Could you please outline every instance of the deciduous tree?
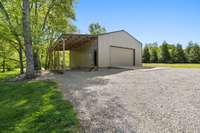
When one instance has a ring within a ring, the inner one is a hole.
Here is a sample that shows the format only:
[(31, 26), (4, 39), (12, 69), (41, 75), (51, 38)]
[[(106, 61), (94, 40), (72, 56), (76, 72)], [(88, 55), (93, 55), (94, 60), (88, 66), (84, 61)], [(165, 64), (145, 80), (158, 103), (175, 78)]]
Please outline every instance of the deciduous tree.
[(17, 52), (19, 56), (19, 60), (20, 72), (22, 74), (24, 73), (23, 68), (23, 50), (22, 37), (21, 22), (20, 24), (21, 20), (21, 12), (20, 8), (18, 8), (21, 4), (21, 2), (19, 1), (15, 1), (14, 0), (15, 4), (12, 4), (13, 1), (9, 0), (4, 0), (0, 1), (0, 34), (1, 40), (5, 40), (10, 43), (7, 43), (12, 46)]
[[(44, 64), (48, 64), (48, 49), (62, 33), (68, 33), (75, 32), (76, 28), (73, 23), (75, 19), (75, 15), (74, 8), (75, 0), (29, 0), (30, 21), (31, 35), (30, 39), (32, 40), (33, 52), (36, 58), (34, 64), (37, 69), (40, 63), (44, 66)], [(0, 40), (6, 40), (19, 54), (21, 73), (23, 73), (23, 58), (24, 58), (23, 54), (25, 51), (25, 47), (23, 38), (24, 32), (23, 34), (22, 7), (22, 0), (1, 0), (0, 3)]]
[(107, 32), (106, 31), (105, 27), (102, 26), (98, 23), (93, 23), (89, 25), (89, 29), (88, 29), (90, 33), (91, 34), (95, 35), (103, 33)]
[(30, 6), (29, 0), (23, 0), (23, 6), (22, 10), (23, 14), (22, 21), (23, 19), (23, 34), (25, 46), (26, 63), (26, 78), (31, 79), (35, 77), (34, 60), (33, 61), (32, 46), (32, 38), (31, 33), (30, 16), (30, 9), (29, 4)]

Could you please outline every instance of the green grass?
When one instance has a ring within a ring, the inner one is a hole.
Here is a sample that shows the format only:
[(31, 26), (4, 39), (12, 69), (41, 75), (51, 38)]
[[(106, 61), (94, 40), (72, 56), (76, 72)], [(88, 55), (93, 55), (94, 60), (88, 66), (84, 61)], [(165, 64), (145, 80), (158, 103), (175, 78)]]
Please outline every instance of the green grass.
[(15, 69), (14, 71), (2, 72), (0, 72), (0, 80), (8, 78), (17, 76), (20, 72), (19, 73), (19, 69)]
[[(74, 110), (72, 105), (68, 101), (64, 101), (61, 93), (57, 91), (57, 86), (55, 82), (49, 81), (27, 81), (15, 83), (7, 82), (0, 81), (0, 132), (3, 133), (62, 133), (71, 133), (75, 132), (75, 133), (79, 131), (79, 121)], [(5, 75), (1, 74), (1, 77), (6, 77)], [(12, 73), (6, 75), (10, 76)]]
[(178, 68), (200, 68), (200, 64), (167, 64), (153, 63), (144, 63), (143, 66), (146, 67), (163, 67)]

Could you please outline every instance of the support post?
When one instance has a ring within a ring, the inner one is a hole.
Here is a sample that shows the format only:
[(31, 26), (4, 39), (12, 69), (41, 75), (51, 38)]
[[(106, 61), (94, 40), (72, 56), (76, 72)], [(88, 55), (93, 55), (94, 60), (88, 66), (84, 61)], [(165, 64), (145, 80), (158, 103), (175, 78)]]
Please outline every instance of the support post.
[(51, 50), (51, 56), (50, 54), (51, 62), (51, 70), (53, 70), (53, 63), (54, 65), (53, 61), (53, 57), (54, 59), (53, 54), (53, 50)]
[(58, 70), (60, 70), (60, 51), (58, 51)]
[(55, 70), (55, 50), (53, 50), (53, 70)]
[(58, 53), (57, 55), (58, 51), (55, 51), (55, 70), (58, 70)]
[(63, 72), (65, 69), (65, 39), (63, 39)]
[(50, 49), (48, 53), (49, 54), (48, 57), (48, 61), (49, 59), (48, 65), (47, 65), (49, 70), (51, 70), (52, 66), (52, 51)]

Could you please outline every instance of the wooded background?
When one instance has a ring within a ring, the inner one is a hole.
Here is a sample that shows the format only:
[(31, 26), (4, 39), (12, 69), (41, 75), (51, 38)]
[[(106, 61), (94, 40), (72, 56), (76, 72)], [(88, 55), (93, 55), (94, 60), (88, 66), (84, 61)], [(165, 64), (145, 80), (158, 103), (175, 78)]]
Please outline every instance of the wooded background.
[(165, 41), (160, 45), (159, 45), (156, 43), (152, 43), (146, 44), (143, 50), (143, 62), (146, 63), (200, 63), (200, 47), (198, 43), (189, 42), (187, 47), (183, 49), (181, 44), (170, 44)]

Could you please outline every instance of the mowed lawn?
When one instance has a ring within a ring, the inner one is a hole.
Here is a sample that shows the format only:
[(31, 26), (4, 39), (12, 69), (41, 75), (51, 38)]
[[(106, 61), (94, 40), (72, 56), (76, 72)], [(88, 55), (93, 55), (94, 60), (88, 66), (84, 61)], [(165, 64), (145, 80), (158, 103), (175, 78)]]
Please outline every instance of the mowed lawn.
[[(19, 133), (23, 132), (32, 133), (51, 133), (49, 132), (58, 133), (64, 133), (62, 132), (69, 133), (78, 132), (80, 127), (78, 119), (72, 105), (68, 101), (64, 101), (61, 93), (57, 91), (57, 86), (55, 82), (49, 81), (27, 81), (15, 83), (13, 82), (6, 82), (1, 80), (0, 83), (0, 132), (6, 133), (9, 132)], [(11, 72), (7, 73), (0, 73), (0, 78), (2, 79), (8, 76), (12, 76), (17, 74), (17, 72)]]
[(200, 68), (200, 64), (167, 64), (153, 63), (143, 63), (143, 67), (148, 67), (146, 68), (153, 67), (163, 67), (178, 68)]

